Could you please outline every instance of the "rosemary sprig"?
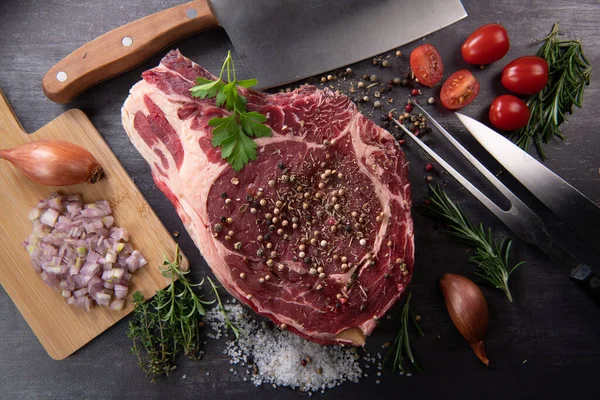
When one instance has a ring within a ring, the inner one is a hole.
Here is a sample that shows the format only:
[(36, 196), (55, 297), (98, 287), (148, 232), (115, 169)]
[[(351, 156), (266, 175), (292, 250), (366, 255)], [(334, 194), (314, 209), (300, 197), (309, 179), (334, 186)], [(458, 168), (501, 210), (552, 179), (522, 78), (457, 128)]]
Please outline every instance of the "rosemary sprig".
[(218, 307), (224, 318), (225, 323), (228, 328), (232, 330), (237, 340), (239, 339), (240, 335), (243, 331), (243, 329), (239, 327), (236, 323), (232, 322), (228, 317), (228, 311), (224, 307), (218, 292), (218, 287), (214, 283), (210, 277), (208, 277), (209, 283), (211, 284), (212, 290), (218, 303)]
[(413, 293), (409, 293), (403, 307), (400, 315), (401, 325), (394, 342), (390, 347), (385, 356), (383, 363), (386, 364), (388, 360), (392, 360), (392, 365), (393, 371), (399, 370), (404, 372), (404, 355), (406, 355), (414, 368), (420, 372), (423, 372), (416, 362), (411, 348), (409, 334), (409, 325), (411, 320), (415, 329), (420, 336), (424, 336), (424, 335), (410, 309), (409, 303)]
[(591, 66), (584, 54), (579, 40), (559, 40), (559, 34), (558, 23), (555, 23), (549, 35), (541, 41), (545, 42), (536, 54), (547, 61), (549, 68), (549, 79), (547, 84), (541, 92), (530, 97), (527, 103), (531, 113), (528, 125), (514, 133), (511, 138), (519, 147), (528, 150), (532, 139), (541, 158), (546, 159), (542, 143), (546, 143), (555, 136), (563, 140), (565, 139), (560, 130), (560, 125), (567, 119), (567, 113), (572, 114), (573, 106), (582, 107), (584, 88), (590, 84)]
[(161, 269), (163, 276), (171, 279), (170, 285), (165, 289), (159, 290), (150, 302), (145, 303), (143, 295), (137, 290), (133, 295), (135, 308), (132, 319), (129, 323), (127, 335), (133, 342), (131, 351), (138, 359), (140, 367), (153, 382), (161, 375), (167, 375), (176, 368), (175, 359), (179, 352), (183, 352), (188, 358), (196, 360), (200, 357), (200, 347), (202, 342), (200, 336), (201, 322), (205, 312), (204, 305), (215, 303), (213, 301), (204, 301), (196, 292), (201, 286), (203, 281), (197, 284), (191, 283), (186, 276), (190, 271), (182, 271), (180, 267), (181, 257), (177, 246), (174, 261), (170, 261), (166, 258)]
[[(190, 92), (192, 96), (202, 98), (216, 98), (216, 106), (223, 106), (232, 113), (227, 117), (221, 118), (213, 118), (208, 122), (213, 129), (212, 147), (220, 147), (222, 159), (226, 159), (235, 171), (239, 171), (250, 161), (256, 159), (257, 155), (256, 149), (257, 145), (251, 138), (267, 137), (272, 135), (271, 129), (263, 123), (267, 120), (266, 116), (257, 112), (247, 112), (246, 107), (247, 98), (238, 93), (238, 86), (248, 88), (254, 86), (258, 83), (256, 79), (242, 80), (238, 81), (231, 53), (229, 52), (224, 62), (218, 79), (214, 81), (199, 77), (195, 80), (198, 84), (191, 88)], [(223, 79), (223, 73), (227, 71), (227, 84)]]
[(429, 186), (431, 192), (430, 203), (425, 207), (435, 217), (446, 223), (449, 233), (474, 248), (473, 254), (468, 261), (478, 266), (474, 273), (485, 282), (494, 287), (502, 290), (512, 303), (512, 296), (508, 286), (509, 276), (524, 262), (519, 262), (510, 269), (508, 261), (512, 240), (507, 237), (498, 242), (493, 238), (491, 229), (486, 230), (482, 223), (475, 227), (460, 206), (450, 199), (442, 188)]

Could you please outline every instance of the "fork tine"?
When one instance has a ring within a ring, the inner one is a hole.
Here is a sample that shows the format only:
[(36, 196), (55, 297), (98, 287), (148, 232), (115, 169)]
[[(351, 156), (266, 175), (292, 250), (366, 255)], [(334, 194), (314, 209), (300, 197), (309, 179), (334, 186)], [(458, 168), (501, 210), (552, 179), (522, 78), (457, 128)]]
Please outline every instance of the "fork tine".
[(547, 254), (554, 253), (553, 258), (560, 259), (555, 248), (559, 246), (549, 235), (541, 219), (524, 203), (515, 195), (447, 132), (437, 121), (418, 104), (413, 103), (448, 140), (511, 202), (510, 210), (504, 211), (499, 207), (431, 149), (394, 118), (394, 122), (402, 129), (425, 151), (483, 204), (522, 239), (543, 249)]
[(436, 153), (406, 128), (404, 125), (393, 119), (395, 123), (421, 147), (425, 151), (439, 164), (462, 185), (490, 210), (497, 216), (501, 218), (505, 211), (500, 208), (476, 187)]
[(505, 185), (470, 153), (445, 129), (425, 110), (420, 105), (413, 101), (414, 106), (420, 110), (427, 118), (464, 157), (481, 173), (485, 176), (487, 180), (491, 183), (513, 204), (520, 201)]

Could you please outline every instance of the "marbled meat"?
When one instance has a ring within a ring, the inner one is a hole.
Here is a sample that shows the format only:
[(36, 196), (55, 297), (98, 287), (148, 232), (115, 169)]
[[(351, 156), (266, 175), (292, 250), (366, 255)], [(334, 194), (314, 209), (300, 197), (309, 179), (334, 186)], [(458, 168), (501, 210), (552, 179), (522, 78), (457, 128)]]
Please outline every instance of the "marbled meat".
[(236, 173), (211, 144), (210, 118), (229, 115), (224, 108), (216, 107), (214, 99), (199, 99), (189, 96), (196, 77), (217, 78), (173, 49), (164, 57), (159, 66), (143, 73), (143, 80), (133, 86), (122, 110), (122, 120), (129, 138), (150, 166), (155, 183), (173, 204), (192, 238), (215, 275), (225, 288), (240, 301), (280, 326), (316, 342), (362, 345), (379, 320), (401, 296), (411, 278), (414, 260), (413, 225), (410, 212), (411, 200), (407, 161), (393, 136), (361, 114), (349, 97), (306, 84), (289, 93), (268, 94), (240, 88), (248, 100), (247, 109), (267, 115), (274, 136), (257, 139), (258, 158)]

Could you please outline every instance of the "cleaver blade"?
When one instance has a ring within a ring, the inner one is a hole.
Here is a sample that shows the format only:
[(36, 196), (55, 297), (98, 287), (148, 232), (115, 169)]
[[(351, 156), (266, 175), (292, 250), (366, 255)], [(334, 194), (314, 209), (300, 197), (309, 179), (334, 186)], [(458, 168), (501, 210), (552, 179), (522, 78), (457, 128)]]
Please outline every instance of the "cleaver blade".
[(250, 0), (241, 2), (237, 0), (211, 0), (211, 8), (221, 26), (225, 28), (246, 70), (259, 81), (258, 88), (263, 89), (277, 86), (309, 77), (366, 59), (398, 47), (445, 27), (467, 16), (466, 12), (459, 0), (421, 0), (417, 1), (395, 0), (366, 1), (362, 0)]

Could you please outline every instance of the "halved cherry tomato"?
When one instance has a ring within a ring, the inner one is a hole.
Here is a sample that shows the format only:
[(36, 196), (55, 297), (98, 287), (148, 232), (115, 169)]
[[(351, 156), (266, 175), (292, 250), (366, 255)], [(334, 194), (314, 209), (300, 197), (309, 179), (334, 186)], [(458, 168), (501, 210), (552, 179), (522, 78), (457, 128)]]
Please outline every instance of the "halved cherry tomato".
[(534, 94), (540, 92), (546, 85), (548, 81), (548, 64), (543, 58), (535, 56), (526, 56), (515, 59), (505, 66), (502, 72), (501, 79), (503, 86), (514, 93), (523, 94)]
[(476, 30), (466, 39), (461, 48), (462, 55), (465, 61), (472, 64), (489, 64), (502, 58), (508, 52), (510, 45), (508, 35), (505, 28), (498, 24), (489, 24), (481, 27)]
[(441, 80), (443, 73), (443, 65), (441, 57), (439, 53), (435, 47), (429, 44), (423, 44), (412, 51), (410, 55), (410, 66), (415, 76), (421, 84), (431, 87)]
[(443, 106), (449, 109), (459, 109), (471, 103), (475, 99), (478, 94), (480, 89), (480, 85), (476, 78), (467, 70), (459, 70), (451, 75), (443, 84), (440, 95)]
[(530, 111), (525, 102), (512, 95), (506, 94), (497, 97), (492, 103), (489, 112), (489, 118), (491, 123), (498, 129), (510, 131), (522, 128), (527, 125), (530, 115)]

